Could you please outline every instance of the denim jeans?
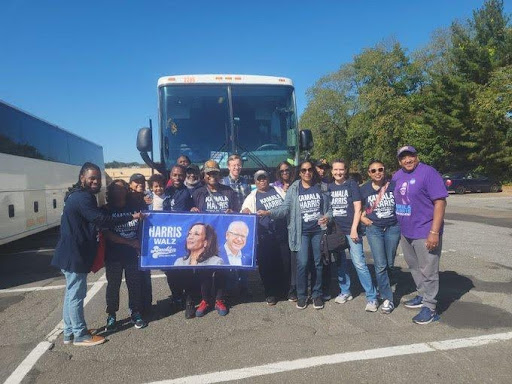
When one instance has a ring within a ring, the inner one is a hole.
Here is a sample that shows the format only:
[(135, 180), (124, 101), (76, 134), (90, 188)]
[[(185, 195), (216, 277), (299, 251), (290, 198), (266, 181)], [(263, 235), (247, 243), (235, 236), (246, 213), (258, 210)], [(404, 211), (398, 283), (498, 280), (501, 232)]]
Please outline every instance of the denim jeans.
[[(346, 235), (347, 240), (350, 246), (350, 254), (352, 262), (356, 270), (359, 279), (362, 286), (365, 291), (367, 301), (377, 300), (377, 295), (375, 287), (373, 285), (370, 273), (366, 263), (365, 256), (363, 250), (362, 238), (360, 237), (357, 243), (353, 242), (350, 236)], [(347, 264), (342, 262), (338, 267), (338, 277), (341, 293), (348, 293), (350, 286), (350, 280), (347, 273)], [(343, 255), (345, 251), (342, 250)], [(342, 257), (344, 260), (344, 255)]]
[(61, 270), (66, 279), (66, 286), (63, 309), (64, 336), (69, 336), (74, 335), (74, 341), (81, 341), (90, 338), (84, 316), (84, 300), (86, 296), (87, 288), (87, 273), (77, 273)]
[(311, 248), (313, 255), (314, 268), (311, 268), (311, 284), (312, 298), (322, 297), (322, 273), (323, 265), (320, 252), (320, 244), (322, 232), (317, 232), (311, 233), (302, 234), (301, 239), (300, 249), (297, 253), (297, 274), (296, 278), (297, 290), (297, 295), (299, 299), (307, 299), (308, 275), (309, 250)]
[(400, 227), (397, 223), (396, 225), (384, 227), (374, 226), (376, 225), (367, 226), (366, 230), (366, 234), (373, 257), (377, 283), (381, 297), (385, 300), (393, 301), (393, 295), (390, 284), (390, 274), (393, 267), (397, 248), (400, 240)]

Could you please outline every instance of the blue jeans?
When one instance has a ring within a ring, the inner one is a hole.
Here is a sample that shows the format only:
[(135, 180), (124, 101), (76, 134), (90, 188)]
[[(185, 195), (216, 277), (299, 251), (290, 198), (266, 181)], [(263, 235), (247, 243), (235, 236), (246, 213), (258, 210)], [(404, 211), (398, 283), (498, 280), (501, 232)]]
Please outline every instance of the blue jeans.
[(379, 288), (380, 294), (383, 299), (393, 301), (393, 295), (390, 284), (389, 274), (394, 266), (394, 262), (397, 248), (400, 240), (400, 227), (397, 223), (396, 225), (384, 227), (380, 227), (373, 225), (366, 227), (366, 234), (373, 257), (377, 283)]
[(69, 336), (73, 335), (75, 341), (82, 341), (91, 337), (88, 332), (84, 315), (84, 300), (86, 296), (87, 288), (87, 273), (77, 273), (61, 270), (66, 278), (66, 286), (63, 309), (64, 336)]
[[(345, 235), (350, 246), (350, 254), (352, 262), (356, 270), (359, 279), (362, 286), (365, 291), (367, 301), (377, 300), (377, 295), (375, 287), (373, 285), (370, 273), (366, 263), (365, 256), (363, 250), (362, 238), (360, 237), (357, 243), (353, 242), (349, 235)], [(341, 293), (350, 293), (350, 280), (347, 271), (347, 262), (341, 262), (338, 267), (338, 280), (340, 287)], [(345, 259), (345, 251), (342, 251), (343, 255), (341, 255), (342, 259)]]
[(311, 275), (312, 293), (312, 298), (322, 297), (322, 273), (323, 265), (320, 252), (320, 244), (322, 232), (317, 232), (313, 233), (302, 234), (300, 249), (297, 253), (297, 274), (296, 278), (297, 290), (297, 297), (300, 299), (307, 299), (308, 275), (308, 270), (309, 252), (311, 248), (313, 254), (314, 268), (311, 268), (312, 276)]

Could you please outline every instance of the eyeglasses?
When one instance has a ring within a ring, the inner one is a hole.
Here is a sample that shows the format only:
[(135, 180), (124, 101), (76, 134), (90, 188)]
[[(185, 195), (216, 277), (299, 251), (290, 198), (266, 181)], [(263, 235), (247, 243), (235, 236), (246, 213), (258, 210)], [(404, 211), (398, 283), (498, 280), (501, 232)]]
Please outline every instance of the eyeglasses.
[(307, 173), (313, 173), (313, 168), (302, 168), (301, 170), (300, 168), (300, 173), (304, 174)]
[(288, 169), (283, 169), (285, 170), (280, 170), (279, 173), (281, 174), (286, 173), (290, 173), (290, 170)]
[(370, 169), (369, 172), (373, 174), (377, 172), (381, 173), (384, 172), (384, 168), (383, 167), (379, 167), (379, 168)]
[(228, 233), (237, 238), (242, 239), (246, 239), (247, 237), (247, 235), (243, 234), (236, 233), (231, 231), (228, 231)]

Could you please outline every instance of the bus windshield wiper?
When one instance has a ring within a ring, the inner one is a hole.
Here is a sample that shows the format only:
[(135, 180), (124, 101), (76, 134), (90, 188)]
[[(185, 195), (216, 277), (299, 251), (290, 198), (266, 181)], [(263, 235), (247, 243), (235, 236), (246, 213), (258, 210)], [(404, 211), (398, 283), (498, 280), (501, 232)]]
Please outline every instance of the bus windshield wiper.
[(251, 151), (246, 149), (238, 143), (235, 143), (236, 147), (240, 149), (252, 160), (261, 167), (268, 172), (269, 171), (269, 167), (264, 163)]

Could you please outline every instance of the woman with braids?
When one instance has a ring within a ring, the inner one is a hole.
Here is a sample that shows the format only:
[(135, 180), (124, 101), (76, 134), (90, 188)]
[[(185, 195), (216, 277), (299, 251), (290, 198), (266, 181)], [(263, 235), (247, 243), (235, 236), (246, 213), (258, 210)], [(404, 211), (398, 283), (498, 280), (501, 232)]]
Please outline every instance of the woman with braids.
[(77, 346), (91, 346), (103, 343), (106, 339), (97, 335), (91, 335), (88, 331), (85, 320), (83, 307), (87, 288), (87, 275), (91, 269), (97, 250), (98, 229), (111, 227), (142, 218), (141, 212), (135, 213), (129, 216), (113, 217), (106, 215), (98, 208), (95, 196), (101, 189), (101, 171), (97, 165), (87, 162), (81, 168), (78, 180), (69, 190), (65, 198), (65, 205), (61, 219), (60, 236), (51, 264), (56, 267), (60, 268), (66, 279), (66, 285), (63, 308), (64, 336), (64, 344), (73, 344)]

